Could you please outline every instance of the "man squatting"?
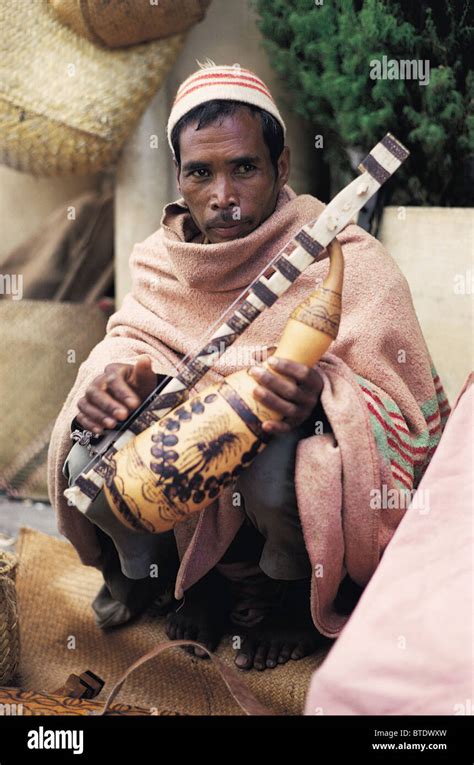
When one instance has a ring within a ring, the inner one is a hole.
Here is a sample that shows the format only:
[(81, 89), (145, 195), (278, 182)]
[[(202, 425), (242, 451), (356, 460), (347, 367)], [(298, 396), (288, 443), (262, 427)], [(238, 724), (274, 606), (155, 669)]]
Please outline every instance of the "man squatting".
[[(168, 282), (157, 279), (154, 288), (154, 311), (172, 324), (188, 317), (180, 332), (190, 334), (201, 310), (208, 311), (209, 327), (221, 314), (212, 305), (227, 290), (244, 289), (258, 273), (262, 260), (267, 263), (276, 252), (271, 228), (284, 206), (302, 201), (287, 185), (290, 172), (290, 149), (285, 143), (285, 125), (267, 87), (252, 71), (230, 67), (209, 67), (197, 71), (181, 85), (169, 116), (168, 135), (173, 152), (178, 186), (182, 199), (166, 206), (159, 235), (164, 253), (170, 253), (170, 276), (174, 281), (174, 294), (165, 294)], [(258, 383), (254, 396), (284, 417), (280, 422), (266, 421), (262, 427), (274, 437), (249, 467), (238, 478), (233, 489), (241, 494), (245, 520), (217, 565), (186, 591), (183, 602), (171, 601), (165, 630), (170, 639), (196, 639), (214, 652), (224, 633), (242, 636), (235, 660), (238, 668), (263, 670), (310, 655), (329, 640), (316, 629), (310, 610), (311, 566), (302, 532), (294, 486), (295, 453), (299, 441), (314, 434), (315, 421), (323, 422), (326, 431), (331, 429), (320, 404), (322, 381), (317, 369), (280, 358), (276, 375), (257, 366), (251, 370)], [(124, 623), (145, 609), (175, 578), (180, 562), (173, 531), (148, 537), (128, 531), (113, 515), (101, 492), (86, 515), (94, 525), (102, 549), (101, 568), (105, 583), (92, 604), (100, 627), (109, 627)], [(117, 346), (112, 361), (102, 355), (103, 369), (81, 392), (72, 428), (89, 429), (97, 440), (105, 429), (117, 428), (165, 376), (152, 368), (161, 358), (157, 348), (183, 355), (181, 341), (139, 333), (134, 335), (138, 345), (134, 363), (120, 363), (120, 342), (125, 330), (111, 332), (109, 320), (108, 336)], [(90, 459), (86, 447), (75, 443), (62, 470), (71, 485)], [(259, 227), (265, 224), (268, 237), (259, 247), (243, 245), (257, 241)], [(160, 577), (152, 581), (146, 571), (150, 563), (159, 563)], [(205, 253), (222, 253), (210, 266)], [(206, 309), (197, 309), (200, 297), (205, 298)], [(281, 309), (278, 300), (271, 310), (277, 315)], [(354, 584), (353, 595), (362, 591)], [(252, 256), (256, 265), (251, 274)]]

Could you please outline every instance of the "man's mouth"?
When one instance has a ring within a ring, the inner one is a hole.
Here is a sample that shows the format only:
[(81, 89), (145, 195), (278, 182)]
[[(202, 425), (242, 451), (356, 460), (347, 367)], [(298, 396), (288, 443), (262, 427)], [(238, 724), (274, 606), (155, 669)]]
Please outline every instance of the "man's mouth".
[(221, 223), (208, 227), (220, 237), (225, 238), (234, 238), (237, 234), (243, 230), (246, 224), (241, 221), (236, 222), (228, 223)]

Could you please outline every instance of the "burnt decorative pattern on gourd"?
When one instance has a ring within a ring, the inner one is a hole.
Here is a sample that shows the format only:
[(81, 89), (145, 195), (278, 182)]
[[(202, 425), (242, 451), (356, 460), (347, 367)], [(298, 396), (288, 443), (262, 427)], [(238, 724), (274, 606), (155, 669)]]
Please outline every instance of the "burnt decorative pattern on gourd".
[[(206, 404), (210, 404), (217, 398), (217, 394), (210, 394), (202, 400), (194, 399), (189, 406), (183, 406), (175, 410), (172, 417), (166, 417), (162, 422), (163, 430), (152, 437), (151, 457), (150, 468), (158, 477), (156, 486), (164, 485), (163, 492), (170, 502), (178, 501), (183, 504), (189, 501), (199, 504), (206, 498), (213, 500), (220, 494), (221, 489), (231, 484), (256, 455), (261, 442), (257, 441), (251, 449), (242, 455), (240, 463), (232, 470), (217, 476), (219, 461), (227, 454), (239, 455), (242, 437), (228, 430), (228, 418), (225, 414), (217, 417), (211, 428), (195, 431), (196, 443), (185, 449), (182, 455), (183, 460), (179, 468), (174, 463), (179, 459), (179, 433), (181, 423), (204, 413)], [(209, 474), (209, 470), (214, 463), (217, 472)]]
[(292, 319), (299, 321), (330, 336), (333, 340), (336, 338), (341, 318), (341, 293), (335, 291), (327, 287), (321, 286), (318, 291), (319, 293), (317, 302), (311, 296), (295, 308), (291, 315)]

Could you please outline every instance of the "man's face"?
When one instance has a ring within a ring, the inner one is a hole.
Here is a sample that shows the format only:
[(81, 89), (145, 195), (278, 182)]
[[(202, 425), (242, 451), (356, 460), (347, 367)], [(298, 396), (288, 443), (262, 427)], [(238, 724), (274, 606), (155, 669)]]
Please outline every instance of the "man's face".
[(187, 126), (181, 131), (180, 138), (181, 169), (177, 168), (177, 178), (181, 193), (197, 226), (208, 238), (211, 243), (220, 243), (245, 236), (255, 229), (274, 211), (278, 194), (287, 181), (289, 174), (289, 148), (285, 147), (278, 161), (278, 172), (277, 177), (271, 161), (269, 150), (264, 140), (260, 117), (244, 107), (196, 131), (197, 122)]

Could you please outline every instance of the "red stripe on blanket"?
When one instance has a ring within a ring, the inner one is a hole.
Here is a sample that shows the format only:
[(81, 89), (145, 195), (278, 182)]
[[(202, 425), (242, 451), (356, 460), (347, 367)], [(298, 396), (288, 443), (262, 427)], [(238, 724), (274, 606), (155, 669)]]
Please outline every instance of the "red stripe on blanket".
[(396, 418), (402, 421), (403, 422), (405, 422), (405, 420), (403, 416), (396, 413), (390, 412), (389, 413), (387, 409), (386, 411), (390, 414), (391, 417)]
[[(408, 444), (401, 439), (399, 434), (386, 422), (375, 407), (368, 400), (367, 405), (369, 409), (374, 415), (386, 431), (390, 432), (397, 438), (399, 443), (398, 445), (387, 437), (387, 441), (391, 445), (406, 459), (411, 463), (413, 463), (413, 457), (410, 455), (419, 453), (424, 455), (426, 452), (426, 447), (414, 447)], [(400, 447), (401, 446), (407, 450), (405, 453)]]
[[(409, 429), (405, 426), (404, 428), (403, 426), (396, 423), (395, 422), (395, 427), (401, 432), (410, 437), (412, 437), (411, 436)], [(428, 427), (428, 431), (430, 434), (435, 433), (439, 430), (440, 430), (440, 422), (439, 422), (433, 426)]]
[(412, 474), (404, 468), (393, 458), (391, 458), (391, 464), (399, 470), (407, 479), (412, 480)]
[(391, 439), (387, 437), (387, 443), (394, 449), (411, 465), (415, 467), (419, 465), (424, 463), (427, 453), (426, 447), (417, 447), (415, 451), (420, 452), (419, 456), (412, 456), (400, 450), (395, 442)]
[(392, 466), (392, 473), (394, 478), (402, 483), (410, 490), (412, 489), (412, 482), (411, 480), (409, 481), (405, 479), (402, 475), (395, 474), (394, 470), (397, 470), (396, 466)]
[[(401, 439), (398, 433), (382, 418), (382, 423), (386, 429), (390, 430), (400, 441), (400, 443), (408, 447), (409, 449), (409, 445)], [(389, 416), (392, 416), (392, 413), (388, 411), (381, 400), (376, 395), (369, 391), (365, 391), (377, 402), (379, 402), (381, 407), (386, 411)], [(379, 415), (378, 410), (374, 410), (373, 406), (370, 401), (367, 401), (367, 405), (370, 410), (374, 412), (374, 414)], [(406, 434), (410, 435), (408, 429), (403, 429)], [(397, 428), (402, 429), (399, 425), (395, 424)]]
[(402, 450), (397, 443), (387, 436), (387, 443), (406, 461), (411, 465), (414, 465), (415, 460), (412, 456)]
[(398, 430), (406, 435), (410, 436), (410, 432), (407, 426), (406, 425), (404, 426), (400, 424), (396, 423), (395, 422), (395, 426)]
[(397, 413), (391, 412), (387, 409), (385, 405), (379, 396), (373, 391), (361, 385), (362, 390), (372, 397), (391, 417), (399, 419), (405, 424), (405, 420), (403, 416)]

